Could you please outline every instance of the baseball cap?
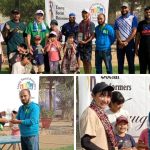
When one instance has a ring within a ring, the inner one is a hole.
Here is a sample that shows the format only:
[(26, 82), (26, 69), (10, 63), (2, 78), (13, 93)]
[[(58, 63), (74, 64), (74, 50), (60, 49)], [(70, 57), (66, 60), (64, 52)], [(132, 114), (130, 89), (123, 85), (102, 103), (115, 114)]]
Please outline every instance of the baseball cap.
[(58, 24), (57, 20), (53, 19), (52, 19), (50, 23), (52, 25), (58, 25)]
[(83, 8), (82, 13), (84, 12), (89, 13), (90, 12), (89, 9), (84, 9)]
[(20, 14), (19, 10), (15, 9), (10, 12), (13, 14)]
[(127, 2), (123, 2), (121, 6), (122, 7), (129, 7), (129, 4)]
[(50, 34), (50, 35), (54, 35), (57, 36), (57, 33), (55, 31), (51, 31)]
[(128, 121), (126, 117), (122, 116), (118, 117), (116, 120), (116, 124), (118, 124), (123, 121), (127, 123), (128, 125)]
[(41, 37), (38, 35), (37, 34), (34, 38), (34, 40), (41, 40)]
[(44, 14), (43, 10), (38, 10), (34, 13), (36, 14), (40, 14), (44, 15)]
[(69, 17), (73, 16), (74, 18), (76, 16), (75, 13), (71, 13), (70, 12)]
[(112, 91), (115, 89), (113, 87), (109, 85), (104, 82), (99, 82), (101, 83), (97, 83), (94, 87), (92, 91), (93, 94), (103, 91)]

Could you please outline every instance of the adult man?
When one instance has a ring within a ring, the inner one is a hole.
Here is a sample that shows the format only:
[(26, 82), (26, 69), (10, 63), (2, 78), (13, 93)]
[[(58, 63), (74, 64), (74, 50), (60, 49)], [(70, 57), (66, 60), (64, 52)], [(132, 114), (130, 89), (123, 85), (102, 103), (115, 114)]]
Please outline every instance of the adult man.
[(118, 68), (118, 72), (119, 74), (123, 74), (124, 66), (124, 62), (125, 55), (126, 53), (126, 57), (128, 62), (129, 73), (131, 74), (133, 74), (135, 73), (134, 60), (135, 53), (134, 48), (134, 39), (137, 29), (137, 18), (133, 15), (129, 13), (129, 7), (128, 3), (124, 2), (123, 2), (121, 6), (121, 14), (122, 14), (115, 22), (115, 26), (117, 41), (117, 50)]
[(20, 13), (17, 9), (11, 11), (12, 15), (12, 20), (8, 21), (5, 25), (2, 34), (3, 32), (3, 36), (7, 45), (7, 53), (9, 65), (10, 73), (11, 71), (12, 64), (10, 62), (13, 57), (17, 51), (17, 46), (21, 44), (21, 43), (25, 43), (25, 33), (24, 35), (25, 29), (26, 27), (24, 23), (20, 21)]
[(78, 35), (78, 39), (79, 45), (78, 43), (78, 48), (77, 48), (80, 54), (80, 57), (83, 63), (84, 71), (86, 74), (90, 74), (92, 70), (91, 62), (92, 52), (92, 40), (94, 37), (94, 33), (95, 27), (94, 23), (90, 21), (89, 16), (90, 16), (89, 11), (89, 9), (88, 11), (87, 9), (82, 11), (82, 16), (83, 20), (81, 21), (79, 25)]
[(107, 107), (111, 100), (111, 93), (114, 89), (113, 87), (108, 85), (104, 82), (100, 82), (102, 83), (97, 83), (92, 90), (92, 95), (93, 99), (89, 107), (85, 109), (82, 115), (81, 116), (80, 123), (80, 127), (81, 145), (82, 147), (87, 150), (113, 150), (117, 149), (117, 143), (113, 132), (112, 127), (109, 121), (107, 116), (104, 111), (105, 108)]
[[(35, 45), (34, 41), (34, 37), (37, 35), (39, 35), (41, 38), (41, 43), (42, 47), (44, 47), (48, 36), (49, 34), (49, 30), (48, 26), (44, 21), (44, 12), (41, 10), (37, 10), (35, 14), (35, 19), (34, 21), (29, 23), (27, 27), (25, 33), (26, 31), (27, 37), (27, 45), (31, 52), (33, 51), (32, 45), (33, 46)], [(46, 72), (49, 71), (48, 57), (49, 56), (45, 55), (44, 60), (45, 66), (45, 70)]]
[(76, 24), (75, 18), (76, 20), (76, 15), (74, 13), (70, 13), (69, 16), (69, 22), (64, 24), (62, 27), (61, 31), (62, 33), (65, 37), (65, 43), (67, 41), (68, 37), (70, 34), (74, 34), (74, 39), (77, 44), (78, 32), (78, 26), (79, 26), (77, 22)]
[(102, 74), (102, 61), (104, 61), (106, 68), (108, 74), (112, 74), (112, 67), (111, 58), (112, 60), (111, 53), (111, 46), (115, 40), (115, 34), (114, 30), (110, 25), (106, 24), (105, 23), (105, 15), (103, 14), (99, 14), (97, 18), (98, 22), (99, 25), (95, 28), (96, 47), (95, 54), (95, 59), (96, 73), (98, 74)]
[[(150, 6), (144, 9), (144, 13), (145, 19), (143, 21), (139, 22), (137, 30), (137, 32), (135, 46), (135, 51), (138, 56), (139, 56), (140, 72), (142, 74), (146, 74), (147, 70), (147, 67), (150, 74)], [(139, 49), (138, 51), (138, 47), (139, 45)]]
[(22, 150), (39, 150), (39, 124), (40, 110), (39, 105), (33, 102), (31, 102), (31, 97), (30, 90), (26, 89), (22, 89), (19, 94), (21, 101), (23, 104), (24, 105), (20, 106), (17, 116), (17, 119), (11, 120), (10, 122), (14, 124), (19, 124), (19, 126), (21, 134), (21, 144)]

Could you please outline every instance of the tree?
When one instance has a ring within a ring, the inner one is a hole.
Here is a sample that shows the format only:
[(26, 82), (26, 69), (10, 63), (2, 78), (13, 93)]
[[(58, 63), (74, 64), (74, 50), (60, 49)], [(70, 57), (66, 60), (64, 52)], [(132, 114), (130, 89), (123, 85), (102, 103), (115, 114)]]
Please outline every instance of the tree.
[(14, 9), (19, 9), (21, 13), (21, 17), (22, 21), (27, 22), (27, 23), (32, 20), (33, 20), (34, 16), (35, 13), (37, 9), (41, 9), (44, 10), (45, 8), (45, 0), (0, 0), (0, 14), (1, 12), (3, 16), (10, 16), (10, 11)]

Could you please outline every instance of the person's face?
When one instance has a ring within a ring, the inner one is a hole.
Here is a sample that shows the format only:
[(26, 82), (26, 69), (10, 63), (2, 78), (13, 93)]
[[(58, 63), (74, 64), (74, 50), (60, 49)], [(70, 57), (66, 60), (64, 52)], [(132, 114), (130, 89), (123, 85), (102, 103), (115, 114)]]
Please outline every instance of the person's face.
[(100, 14), (100, 16), (99, 14), (97, 20), (99, 25), (103, 25), (105, 23), (105, 19), (104, 15)]
[(41, 40), (36, 40), (34, 41), (36, 45), (39, 45), (41, 42)]
[(75, 16), (70, 16), (69, 18), (69, 22), (72, 23), (76, 22), (75, 21)]
[(50, 26), (53, 32), (54, 31), (57, 29), (57, 25), (55, 24), (51, 24)]
[(150, 10), (146, 10), (144, 13), (145, 18), (149, 20), (150, 20)]
[(23, 66), (25, 66), (29, 64), (30, 62), (30, 61), (26, 56), (22, 61)]
[(110, 94), (106, 95), (102, 95), (102, 94), (103, 93), (99, 92), (97, 93), (95, 94), (97, 95), (92, 95), (92, 96), (96, 103), (98, 107), (102, 108), (103, 109), (104, 109), (109, 105), (111, 98)]
[(129, 8), (124, 6), (122, 7), (121, 8), (121, 14), (124, 16), (128, 14), (129, 10)]
[(89, 17), (89, 13), (85, 12), (82, 12), (82, 16), (83, 20), (87, 20)]
[(71, 44), (74, 42), (74, 38), (73, 37), (69, 37), (67, 41), (70, 45)]
[(115, 114), (117, 112), (122, 108), (123, 104), (111, 103), (111, 109)]
[(43, 14), (39, 13), (41, 14), (36, 14), (35, 17), (36, 21), (40, 23), (42, 22), (44, 18)]
[(126, 132), (128, 129), (128, 125), (126, 121), (122, 121), (116, 125), (116, 128), (119, 134), (120, 133), (121, 134), (122, 133), (126, 133)]
[(20, 14), (16, 13), (12, 14), (12, 16), (14, 21), (19, 21), (20, 19)]
[(23, 90), (20, 92), (20, 98), (22, 103), (25, 105), (29, 103), (31, 97), (28, 92), (29, 91)]
[(52, 42), (56, 41), (57, 38), (55, 37), (51, 37), (50, 40)]

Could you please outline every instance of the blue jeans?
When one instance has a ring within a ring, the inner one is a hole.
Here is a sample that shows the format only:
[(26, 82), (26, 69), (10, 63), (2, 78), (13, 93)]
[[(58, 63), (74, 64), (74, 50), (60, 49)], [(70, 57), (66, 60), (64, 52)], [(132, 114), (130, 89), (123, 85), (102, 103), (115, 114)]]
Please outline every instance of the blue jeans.
[(102, 74), (102, 61), (104, 61), (106, 68), (107, 74), (112, 74), (112, 66), (111, 59), (112, 61), (111, 51), (100, 51), (96, 50), (95, 53), (95, 62), (96, 70), (96, 74)]
[(119, 74), (123, 74), (124, 72), (124, 63), (125, 55), (126, 53), (127, 63), (128, 61), (129, 74), (134, 74), (135, 72), (134, 59), (135, 55), (134, 44), (134, 40), (133, 40), (129, 42), (127, 46), (122, 49), (119, 49), (117, 45), (117, 51), (118, 67), (118, 72)]
[(39, 136), (37, 135), (35, 136), (21, 137), (21, 144), (22, 150), (39, 150)]

